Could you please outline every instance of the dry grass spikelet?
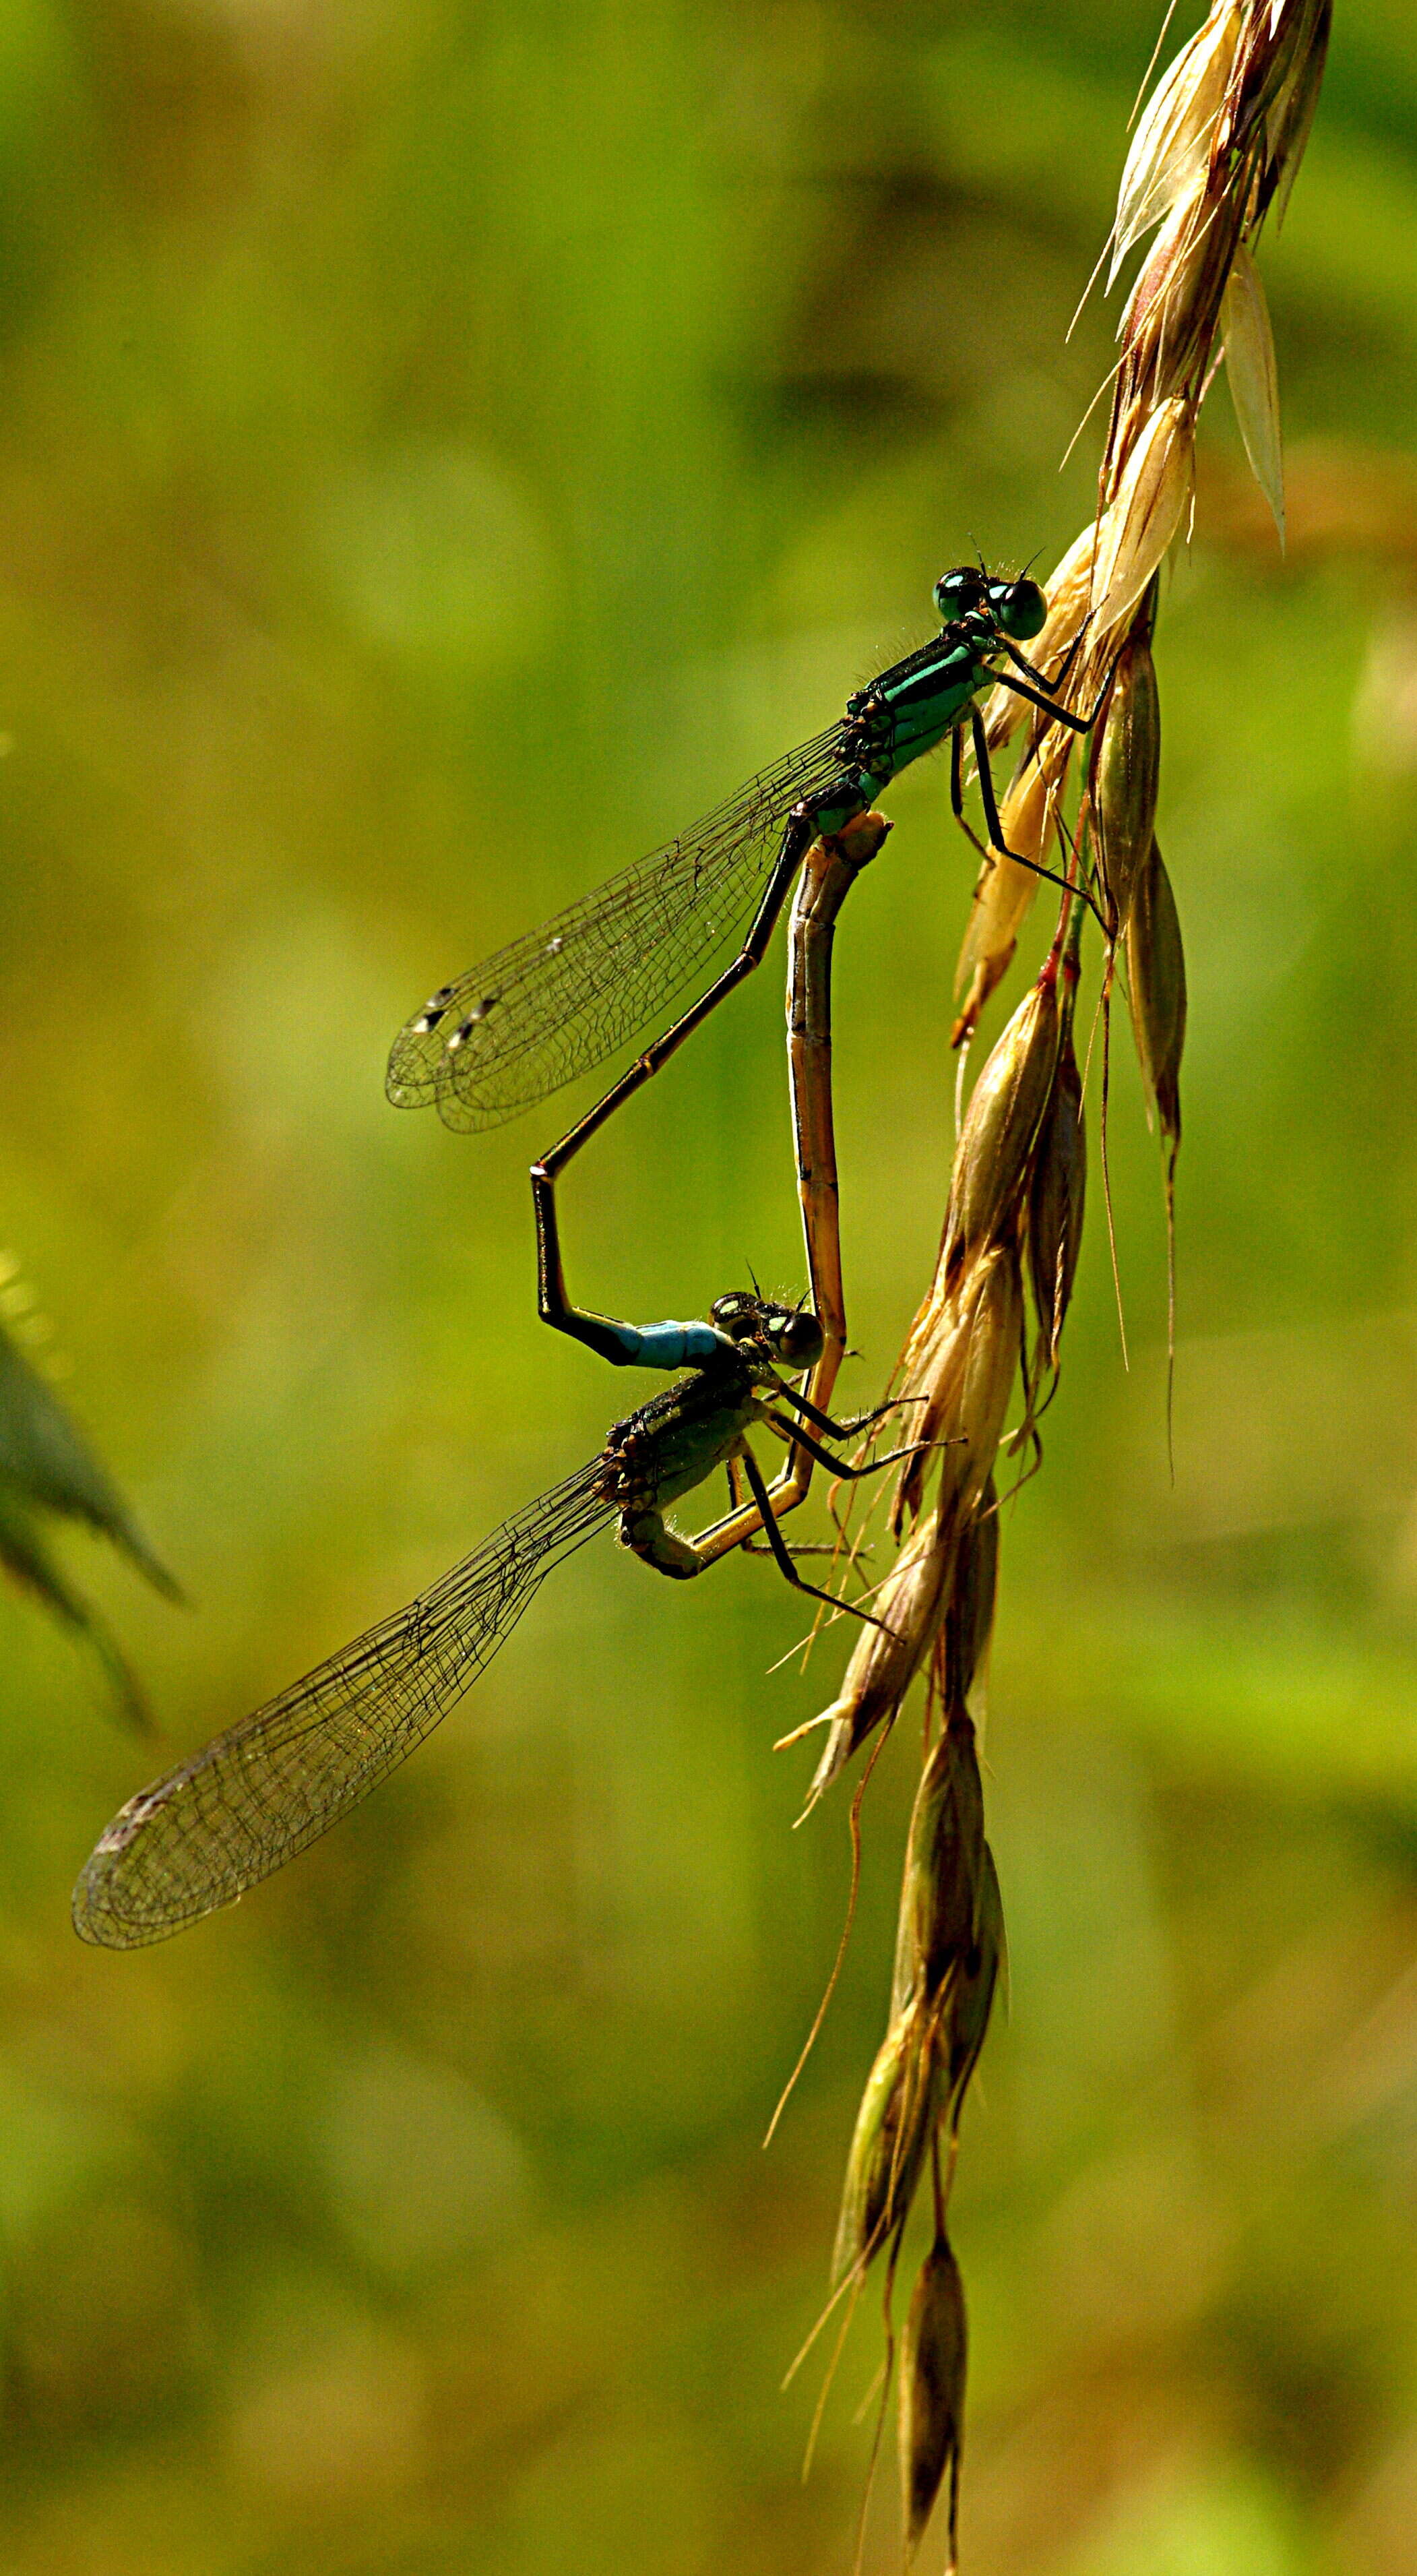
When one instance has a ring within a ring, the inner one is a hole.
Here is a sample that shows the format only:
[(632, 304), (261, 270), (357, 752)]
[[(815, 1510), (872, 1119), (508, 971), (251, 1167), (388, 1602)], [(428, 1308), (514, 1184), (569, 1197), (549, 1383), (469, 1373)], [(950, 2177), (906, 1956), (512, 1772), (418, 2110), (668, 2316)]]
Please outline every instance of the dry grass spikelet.
[[(1040, 1339), (1040, 1358), (1056, 1370), (1063, 1326), (1070, 1303), (1081, 1245), (1086, 1195), (1086, 1130), (1083, 1084), (1074, 1049), (1073, 1022), (1079, 970), (1075, 944), (1071, 942), (1063, 960), (1063, 994), (1058, 1056), (1049, 1102), (1039, 1131), (1029, 1184), (1026, 1231), (1032, 1292)], [(1074, 914), (1074, 930), (1082, 916)]]
[(875, 2061), (861, 2101), (848, 2158), (832, 2271), (834, 2283), (865, 2271), (908, 2213), (929, 2141), (937, 2074), (931, 2018), (923, 2009), (912, 2007), (893, 2022)]
[(1180, 1074), (1187, 1014), (1187, 992), (1184, 952), (1173, 890), (1158, 845), (1153, 837), (1147, 861), (1138, 878), (1126, 934), (1131, 1012), (1138, 1054), (1151, 1103), (1164, 1137), (1175, 1147), (1181, 1138)]
[(940, 1693), (947, 1708), (965, 1709), (986, 1654), (995, 1615), (999, 1545), (997, 1491), (991, 1474), (972, 1515), (961, 1532), (956, 1549), (950, 1591), (938, 1647)]
[(934, 1514), (917, 1527), (876, 1598), (875, 1609), (880, 1625), (864, 1626), (849, 1661), (838, 1696), (818, 1721), (828, 1730), (826, 1743), (809, 1791), (809, 1804), (814, 1804), (883, 1720), (892, 1720), (933, 1645), (942, 1620), (953, 1557), (953, 1540)]
[(1127, 252), (1175, 206), (1191, 194), (1207, 173), (1212, 143), (1231, 75), (1240, 32), (1240, 13), (1231, 0), (1220, 0), (1202, 27), (1179, 53), (1154, 92), (1138, 124), (1120, 184), (1108, 278), (1109, 289)]
[(948, 1978), (960, 1974), (976, 1947), (984, 1856), (983, 1805), (974, 1727), (966, 1712), (954, 1710), (933, 1745), (922, 1770), (910, 1826), (898, 1929), (893, 2008), (900, 2014), (912, 2002), (935, 2004)]
[(990, 850), (977, 880), (970, 916), (956, 974), (955, 991), (960, 1011), (951, 1035), (953, 1045), (972, 1032), (985, 1005), (1011, 964), (1020, 930), (1032, 906), (1040, 880), (1036, 870), (1042, 864), (1050, 830), (1055, 795), (1047, 771), (1037, 762), (1024, 769), (1008, 790), (999, 812), (1006, 850)]
[(1137, 875), (1150, 853), (1154, 834), (1160, 775), (1161, 735), (1159, 694), (1148, 625), (1136, 624), (1118, 656), (1101, 719), (1092, 737), (1087, 795), (1104, 914), (1113, 940), (1126, 926)]
[(1052, 956), (995, 1045), (975, 1085), (957, 1144), (940, 1256), (944, 1282), (958, 1278), (966, 1259), (1002, 1233), (1025, 1187), (1034, 1142), (1052, 1089), (1060, 1030), (1056, 959)]
[(990, 750), (1017, 743), (1017, 768), (999, 807), (1007, 853), (987, 853), (959, 959), (954, 1043), (964, 1043), (1009, 966), (1039, 880), (1056, 838), (1069, 888), (1046, 966), (986, 1060), (962, 1123), (935, 1275), (909, 1332), (896, 1383), (920, 1404), (913, 1428), (922, 1446), (901, 1470), (891, 1528), (904, 1547), (876, 1602), (889, 1627), (861, 1636), (832, 1709), (814, 1798), (876, 1727), (892, 1725), (913, 1679), (924, 1670), (945, 1722), (928, 1746), (909, 1833), (888, 2030), (857, 2115), (837, 2245), (837, 2278), (855, 2275), (903, 2225), (930, 2146), (935, 2178), (935, 2238), (917, 2283), (902, 2347), (900, 2432), (907, 2564), (948, 2478), (951, 2568), (966, 2343), (962, 2285), (943, 2224), (961, 2105), (983, 2043), (1004, 1958), (1003, 1911), (985, 1828), (971, 1701), (994, 1622), (999, 1520), (994, 1471), (1025, 1343), (1025, 1283), (1038, 1335), (1023, 1371), (1026, 1409), (1009, 1451), (1038, 1450), (1039, 1390), (1057, 1360), (1078, 1260), (1086, 1191), (1084, 1092), (1072, 1035), (1085, 895), (1104, 921), (1103, 1007), (1124, 947), (1131, 1020), (1148, 1100), (1165, 1142), (1169, 1240), (1186, 1016), (1186, 969), (1174, 894), (1156, 842), (1162, 720), (1152, 641), (1161, 568), (1192, 508), (1197, 415), (1223, 357), (1247, 454), (1282, 536), (1284, 509), (1275, 349), (1254, 247), (1270, 209), (1281, 215), (1311, 125), (1327, 47), (1332, 0), (1219, 0), (1155, 86), (1126, 159), (1110, 246), (1112, 269), (1153, 233), (1121, 316), (1119, 357), (1093, 515), (1051, 575), (1036, 665), (1078, 710), (1100, 708), (1071, 832), (1063, 819), (1078, 736), (1000, 685), (982, 711)]
[(953, 2132), (957, 2127), (963, 2098), (984, 2044), (997, 1985), (1006, 1958), (1002, 1896), (992, 1851), (986, 1840), (983, 1847), (974, 1943), (951, 1984), (942, 2021), (941, 2042), (944, 2105)]
[(892, 1509), (892, 1529), (897, 1533), (921, 1512), (931, 1471), (938, 1476), (937, 1515), (942, 1543), (951, 1546), (981, 1496), (993, 1468), (1020, 1353), (1023, 1318), (1022, 1276), (1014, 1232), (990, 1242), (952, 1283), (946, 1278), (946, 1254), (942, 1251), (933, 1286), (917, 1320), (905, 1366), (909, 1393), (925, 1398), (917, 1417), (918, 1449), (903, 1466)]
[(1097, 599), (1093, 628), (1098, 637), (1111, 635), (1142, 596), (1176, 536), (1192, 489), (1194, 429), (1185, 400), (1173, 396), (1155, 408), (1127, 458), (1099, 529), (1096, 565)]
[(952, 2250), (942, 2229), (926, 2258), (915, 2286), (902, 2341), (899, 2414), (899, 2443), (906, 2567), (912, 2565), (942, 2487), (948, 2478), (948, 2576), (953, 2576), (957, 2555), (956, 2532), (967, 2352), (967, 2329), (963, 2282)]

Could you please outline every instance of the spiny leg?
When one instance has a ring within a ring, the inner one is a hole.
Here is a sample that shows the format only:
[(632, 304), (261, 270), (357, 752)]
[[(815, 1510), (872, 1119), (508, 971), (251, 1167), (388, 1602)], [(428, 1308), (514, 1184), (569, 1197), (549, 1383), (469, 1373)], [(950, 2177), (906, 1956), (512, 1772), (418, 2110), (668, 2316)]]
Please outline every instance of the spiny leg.
[(811, 815), (799, 806), (788, 818), (768, 884), (739, 954), (680, 1018), (646, 1049), (602, 1097), (532, 1168), (531, 1178), (538, 1244), (539, 1311), (544, 1322), (575, 1337), (616, 1365), (632, 1363), (641, 1356), (635, 1328), (572, 1305), (566, 1292), (554, 1193), (558, 1176), (624, 1102), (649, 1081), (735, 987), (761, 963), (782, 905), (814, 832)]
[[(756, 1506), (745, 1505), (745, 1482), (738, 1458), (730, 1457), (726, 1462), (726, 1472), (735, 1512), (748, 1512), (750, 1508), (756, 1520)], [(789, 1554), (796, 1558), (808, 1556), (835, 1557), (838, 1551), (835, 1542), (798, 1542), (790, 1546)], [(764, 1556), (775, 1553), (759, 1536), (747, 1535), (740, 1543), (743, 1552)]]
[[(745, 1474), (754, 1498), (751, 1504), (703, 1530), (690, 1541), (669, 1532), (675, 1552), (688, 1548), (694, 1562), (686, 1570), (697, 1571), (764, 1529), (771, 1544), (781, 1513), (772, 1507), (775, 1494), (784, 1489), (784, 1478), (771, 1488), (761, 1483), (761, 1474), (744, 1444), (742, 1452)], [(857, 1465), (834, 1457), (795, 1421), (781, 1418), (764, 1405), (759, 1417), (797, 1455), (804, 1452), (835, 1477), (856, 1480), (875, 1474), (890, 1465), (917, 1454), (920, 1444), (910, 1444)], [(638, 1545), (633, 1536), (626, 1543)]]
[(806, 1449), (815, 1461), (837, 1478), (855, 1481), (875, 1474), (891, 1464), (916, 1456), (926, 1443), (911, 1443), (880, 1454), (858, 1464), (836, 1458), (803, 1429), (800, 1423), (795, 1424), (767, 1410), (760, 1417), (784, 1439)]
[(875, 1423), (882, 1420), (905, 1404), (925, 1402), (925, 1397), (900, 1397), (839, 1422), (795, 1390), (784, 1385), (779, 1387), (779, 1397), (817, 1429), (839, 1442), (857, 1438)]
[(977, 706), (970, 705), (969, 719), (979, 781), (992, 848), (979, 841), (963, 812), (962, 787), (961, 728), (955, 728), (951, 783), (952, 805), (955, 817), (987, 865), (993, 865), (996, 852), (1007, 857), (1039, 878), (1081, 898), (1105, 932), (1105, 924), (1095, 902), (1082, 884), (1073, 882), (1023, 854), (1011, 850), (1005, 842), (992, 779), (986, 730)]
[(1091, 710), (1085, 713), (1068, 709), (1023, 681), (1001, 672), (995, 674), (997, 685), (1010, 690), (1042, 711), (1048, 718), (1080, 736), (1090, 731), (1102, 709), (1115, 667), (1115, 656)]
[(1004, 840), (983, 729), (976, 710), (971, 705), (970, 714), (974, 747), (987, 828), (990, 832), (993, 848), (981, 840), (968, 820), (964, 805), (963, 744), (963, 722), (956, 725), (951, 732), (950, 800), (952, 813), (967, 838), (986, 864), (992, 866), (996, 852), (1011, 858), (1036, 873), (1044, 873), (1032, 862), (1009, 850)]
[(1010, 660), (1052, 698), (1056, 699), (1084, 642), (1091, 618), (1084, 619), (1077, 634), (1065, 652), (1056, 672), (1050, 676), (1029, 661), (1017, 648), (1011, 640), (1001, 635), (1000, 640)]
[(839, 1611), (843, 1611), (884, 1629), (886, 1623), (863, 1606), (849, 1601), (805, 1580), (795, 1568), (792, 1552), (783, 1537), (773, 1510), (771, 1494), (751, 1449), (745, 1441), (741, 1454), (744, 1473), (759, 1510), (767, 1543), (785, 1580), (798, 1590)]
[[(660, 1509), (650, 1508), (621, 1520), (621, 1539), (642, 1561), (674, 1580), (693, 1579), (727, 1551), (722, 1547), (686, 1537), (668, 1526)], [(745, 1443), (741, 1452), (743, 1465), (771, 1551), (786, 1580), (802, 1592), (873, 1625), (885, 1626), (876, 1614), (811, 1584), (798, 1574), (772, 1511), (769, 1491)]]

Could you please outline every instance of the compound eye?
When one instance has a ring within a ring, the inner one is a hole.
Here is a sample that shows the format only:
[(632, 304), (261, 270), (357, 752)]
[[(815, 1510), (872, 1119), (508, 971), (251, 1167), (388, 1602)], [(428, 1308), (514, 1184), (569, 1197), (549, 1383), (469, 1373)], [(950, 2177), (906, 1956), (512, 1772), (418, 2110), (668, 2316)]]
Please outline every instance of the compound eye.
[(825, 1344), (819, 1320), (809, 1312), (774, 1312), (766, 1320), (766, 1329), (784, 1362), (795, 1369), (810, 1368), (820, 1357)]
[(943, 622), (953, 622), (979, 606), (987, 596), (987, 586), (981, 574), (971, 567), (958, 567), (942, 575), (934, 587), (934, 597)]
[(715, 1300), (711, 1309), (711, 1320), (716, 1327), (734, 1341), (752, 1338), (759, 1329), (760, 1313), (758, 1301), (746, 1292), (731, 1292)]
[(992, 585), (990, 601), (999, 628), (1014, 641), (1027, 642), (1042, 632), (1047, 616), (1047, 602), (1041, 587), (1031, 580), (1024, 578), (1005, 584)]

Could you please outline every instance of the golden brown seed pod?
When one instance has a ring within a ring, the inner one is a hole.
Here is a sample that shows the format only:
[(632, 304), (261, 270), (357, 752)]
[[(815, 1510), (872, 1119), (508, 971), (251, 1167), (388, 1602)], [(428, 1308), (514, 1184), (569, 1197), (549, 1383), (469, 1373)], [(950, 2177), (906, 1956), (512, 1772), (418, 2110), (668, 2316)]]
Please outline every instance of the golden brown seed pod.
[(1161, 751), (1159, 692), (1146, 621), (1132, 632), (1118, 657), (1102, 721), (1094, 735), (1089, 784), (1093, 831), (1109, 928), (1114, 939), (1125, 926), (1137, 874), (1150, 852), (1155, 827)]
[[(1076, 539), (1044, 585), (1048, 611), (1044, 627), (1031, 648), (1036, 667), (1050, 674), (1075, 642), (1093, 605), (1094, 527), (1090, 525)], [(991, 692), (984, 706), (985, 733), (991, 750), (998, 749), (1008, 740), (1029, 708), (1016, 693), (1000, 685)]]
[(1244, 12), (1236, 0), (1223, 0), (1174, 60), (1138, 123), (1120, 186), (1108, 282), (1109, 289), (1128, 250), (1207, 177), (1218, 120), (1234, 60)]
[(1086, 1184), (1086, 1138), (1083, 1088), (1074, 1050), (1069, 1009), (1061, 1041), (1053, 1089), (1040, 1130), (1030, 1186), (1027, 1237), (1032, 1289), (1046, 1363), (1056, 1368), (1061, 1334), (1072, 1292), (1082, 1234)]
[(967, 1257), (1002, 1232), (1025, 1186), (1030, 1154), (1051, 1088), (1058, 1050), (1059, 1020), (1057, 961), (1051, 955), (1036, 983), (1015, 1012), (990, 1054), (971, 1095), (956, 1151), (941, 1248), (945, 1280), (956, 1277)]
[(1040, 880), (1026, 860), (1041, 864), (1051, 818), (1049, 775), (1037, 761), (1031, 761), (1007, 791), (999, 815), (1007, 851), (991, 851), (980, 870), (956, 972), (955, 993), (960, 1006), (950, 1041), (955, 1047), (972, 1034), (982, 1010), (1012, 961), (1018, 934), (1030, 908)]
[(1297, 51), (1267, 117), (1267, 163), (1259, 195), (1261, 213), (1272, 201), (1275, 223), (1281, 223), (1292, 186), (1309, 137), (1326, 60), (1331, 24), (1332, 0), (1309, 0), (1298, 35)]
[(1175, 1144), (1181, 1137), (1179, 1078), (1184, 1043), (1187, 1003), (1184, 952), (1174, 896), (1159, 849), (1154, 840), (1147, 864), (1138, 877), (1126, 939), (1132, 1021), (1141, 1068), (1163, 1134)]
[(876, 2058), (861, 2101), (849, 2153), (832, 2268), (834, 2286), (850, 2272), (866, 2269), (910, 2207), (928, 2137), (936, 2086), (933, 2036), (925, 2016), (911, 2011), (894, 2022)]
[(947, 1707), (964, 1709), (992, 1634), (996, 1599), (999, 1534), (996, 1486), (991, 1475), (984, 1488), (977, 1507), (963, 1528), (958, 1542), (940, 1644), (943, 1692)]
[(1262, 167), (1255, 220), (1265, 207), (1285, 164), (1297, 164), (1312, 119), (1313, 101), (1304, 115), (1303, 92), (1311, 85), (1315, 101), (1326, 55), (1331, 14), (1330, 0), (1289, 0), (1268, 7), (1254, 0), (1236, 57), (1212, 148), (1212, 168), (1218, 171), (1250, 144), (1259, 143)]
[(915, 1439), (937, 1447), (921, 1447), (903, 1468), (892, 1511), (895, 1534), (919, 1512), (933, 1461), (939, 1461), (939, 1512), (948, 1528), (956, 1534), (976, 1507), (992, 1469), (1020, 1351), (1023, 1312), (1020, 1264), (1012, 1240), (995, 1245), (967, 1266), (953, 1288), (940, 1297), (940, 1270), (921, 1319), (919, 1367), (909, 1370), (907, 1392), (927, 1397), (916, 1418)]
[(948, 2576), (955, 2570), (958, 2487), (967, 2358), (967, 2322), (962, 2281), (949, 2243), (942, 2232), (930, 2250), (917, 2281), (902, 2341), (899, 2410), (899, 2438), (906, 2567), (911, 2566), (942, 2487), (948, 2479)]
[(1273, 514), (1282, 550), (1285, 542), (1283, 467), (1275, 351), (1266, 295), (1261, 276), (1247, 250), (1239, 246), (1222, 298), (1221, 318), (1227, 376), (1241, 436), (1251, 468)]
[(934, 2006), (948, 1978), (962, 1974), (976, 1946), (984, 1849), (983, 1810), (974, 1728), (965, 1712), (956, 1709), (932, 1747), (923, 1768), (913, 1808), (902, 1891), (893, 1987), (893, 2011), (899, 2014), (910, 2004)]
[(1130, 455), (1102, 523), (1097, 560), (1097, 633), (1122, 624), (1160, 565), (1178, 529), (1192, 488), (1194, 432), (1190, 405), (1174, 397), (1154, 410)]
[(1202, 185), (1168, 220), (1129, 300), (1120, 331), (1124, 354), (1118, 376), (1118, 405), (1124, 420), (1136, 405), (1152, 406), (1168, 397), (1184, 398), (1193, 414), (1211, 351), (1224, 284), (1243, 226), (1244, 200), (1232, 191), (1212, 192)]
[(963, 2097), (983, 2047), (1005, 1949), (1002, 1899), (992, 1851), (985, 1843), (978, 1895), (978, 1917), (974, 1946), (949, 1986), (941, 2032), (944, 2095), (952, 2130), (957, 2128)]
[(883, 1626), (863, 1626), (844, 1675), (839, 1695), (823, 1716), (828, 1738), (809, 1791), (809, 1805), (816, 1802), (879, 1723), (895, 1714), (936, 1637), (943, 1615), (954, 1550), (952, 1533), (933, 1514), (915, 1530), (872, 1605)]

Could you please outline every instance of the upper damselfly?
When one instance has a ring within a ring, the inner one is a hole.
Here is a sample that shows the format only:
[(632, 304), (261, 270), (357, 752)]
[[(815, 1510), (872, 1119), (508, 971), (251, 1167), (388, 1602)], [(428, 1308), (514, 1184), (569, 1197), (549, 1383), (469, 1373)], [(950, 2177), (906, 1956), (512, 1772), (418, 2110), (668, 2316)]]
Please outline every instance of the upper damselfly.
[(642, 1036), (701, 966), (737, 932), (740, 952), (683, 1019), (656, 1041), (573, 1133), (579, 1145), (762, 958), (780, 910), (809, 846), (850, 826), (903, 769), (950, 737), (952, 806), (963, 822), (963, 739), (967, 730), (973, 743), (989, 840), (996, 850), (1004, 844), (977, 694), (999, 682), (1075, 732), (1087, 731), (1093, 717), (1070, 710), (1057, 697), (1068, 663), (1049, 679), (1018, 648), (1042, 632), (1047, 612), (1043, 590), (1029, 578), (991, 579), (983, 569), (959, 566), (934, 584), (942, 632), (849, 698), (841, 720), (767, 769), (686, 833), (434, 993), (396, 1040), (388, 1066), (388, 1096), (399, 1107), (435, 1101), (447, 1124), (474, 1131), (502, 1123)]

